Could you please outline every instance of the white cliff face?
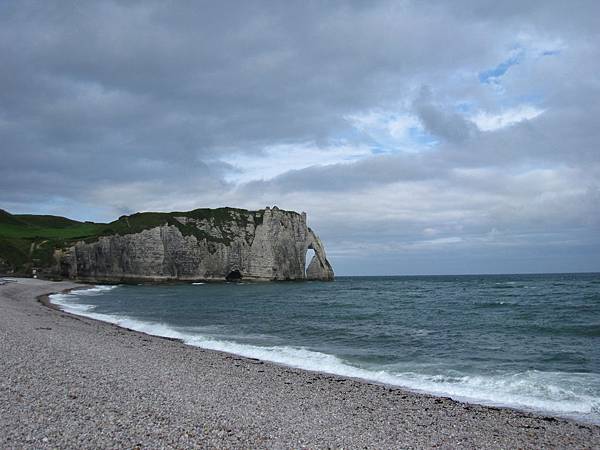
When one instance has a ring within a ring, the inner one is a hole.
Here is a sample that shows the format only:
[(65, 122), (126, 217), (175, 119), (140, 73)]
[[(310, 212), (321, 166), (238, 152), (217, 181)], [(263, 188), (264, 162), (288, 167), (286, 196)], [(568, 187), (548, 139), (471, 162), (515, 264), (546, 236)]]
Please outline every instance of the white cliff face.
[[(174, 218), (179, 223), (154, 227), (134, 234), (114, 235), (102, 237), (91, 243), (79, 242), (66, 251), (55, 253), (60, 273), (71, 278), (95, 281), (151, 280), (155, 281), (178, 280), (224, 280), (228, 276), (251, 280), (332, 280), (334, 275), (320, 240), (306, 225), (306, 215), (268, 208), (256, 213), (231, 210), (229, 218), (196, 218), (183, 215)], [(316, 256), (305, 271), (305, 259), (308, 248), (314, 249)]]

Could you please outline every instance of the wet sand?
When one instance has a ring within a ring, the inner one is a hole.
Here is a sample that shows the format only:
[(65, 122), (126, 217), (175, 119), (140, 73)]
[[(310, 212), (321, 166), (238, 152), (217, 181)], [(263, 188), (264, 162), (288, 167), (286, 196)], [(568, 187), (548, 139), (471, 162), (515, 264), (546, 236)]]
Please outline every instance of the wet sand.
[(0, 448), (216, 448), (520, 448), (600, 448), (600, 427), (552, 417), (545, 417), (508, 409), (472, 405), (347, 378), (289, 368), (228, 354), (191, 347), (176, 341), (146, 335), (109, 324), (75, 316), (42, 305), (36, 297), (81, 286), (74, 283), (19, 279), (0, 286)]

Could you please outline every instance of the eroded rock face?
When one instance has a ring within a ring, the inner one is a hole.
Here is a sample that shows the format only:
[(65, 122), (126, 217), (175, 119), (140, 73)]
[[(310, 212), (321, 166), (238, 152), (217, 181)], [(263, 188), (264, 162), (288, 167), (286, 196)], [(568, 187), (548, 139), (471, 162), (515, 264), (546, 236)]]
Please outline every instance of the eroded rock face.
[[(333, 280), (334, 273), (326, 257), (323, 245), (316, 234), (306, 224), (306, 215), (293, 212), (268, 208), (254, 213), (245, 213), (240, 210), (231, 211), (229, 218), (205, 218), (199, 219), (183, 215), (174, 217), (183, 227), (167, 224), (132, 234), (104, 236), (92, 243), (80, 242), (66, 250), (56, 252), (57, 271), (70, 278), (94, 281), (116, 281), (149, 280), (156, 281), (179, 280), (213, 280), (238, 279), (253, 280)], [(315, 255), (306, 271), (304, 266), (308, 248), (314, 249)]]
[(334, 272), (329, 262), (326, 257), (325, 251), (321, 241), (315, 233), (310, 228), (308, 229), (309, 235), (309, 243), (308, 248), (313, 249), (315, 253), (306, 271), (306, 279), (313, 280), (317, 280), (330, 281), (334, 279)]

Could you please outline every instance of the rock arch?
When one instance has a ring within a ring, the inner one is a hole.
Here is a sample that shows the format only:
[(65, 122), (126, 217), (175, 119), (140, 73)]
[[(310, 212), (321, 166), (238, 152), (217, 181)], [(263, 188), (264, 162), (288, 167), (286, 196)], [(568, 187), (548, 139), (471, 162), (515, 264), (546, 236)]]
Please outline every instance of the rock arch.
[(315, 233), (308, 227), (308, 238), (306, 252), (310, 249), (314, 250), (314, 255), (306, 270), (306, 280), (315, 280), (330, 281), (334, 279), (334, 273), (332, 267), (327, 259), (323, 244)]

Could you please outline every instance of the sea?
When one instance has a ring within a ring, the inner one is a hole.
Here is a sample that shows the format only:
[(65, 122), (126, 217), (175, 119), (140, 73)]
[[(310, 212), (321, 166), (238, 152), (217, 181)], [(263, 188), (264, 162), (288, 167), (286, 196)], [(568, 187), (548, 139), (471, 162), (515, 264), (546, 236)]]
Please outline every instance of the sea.
[(52, 296), (51, 301), (67, 311), (154, 335), (181, 339), (189, 345), (233, 353), (300, 368), (357, 378), (474, 403), (508, 407), (600, 424), (600, 273), (577, 274), (350, 277), (339, 277), (333, 282), (209, 283), (148, 285), (103, 285)]

